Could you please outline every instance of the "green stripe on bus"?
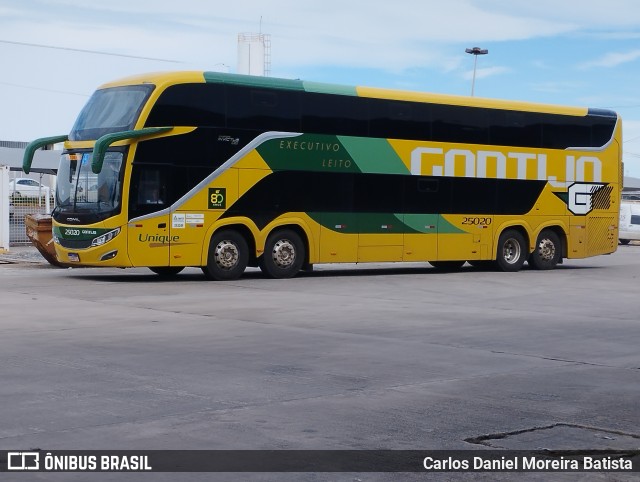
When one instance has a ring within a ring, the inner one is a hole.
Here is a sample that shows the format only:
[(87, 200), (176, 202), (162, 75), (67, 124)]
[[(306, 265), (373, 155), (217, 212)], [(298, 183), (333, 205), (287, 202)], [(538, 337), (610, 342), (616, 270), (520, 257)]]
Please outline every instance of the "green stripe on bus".
[(283, 139), (268, 140), (257, 148), (259, 153), (272, 170), (336, 171), (345, 172), (360, 172), (384, 174), (396, 174), (407, 175), (411, 173), (386, 139), (326, 135), (304, 134), (299, 136)]
[(337, 137), (332, 135), (314, 135), (304, 134), (299, 136), (281, 139), (269, 140), (260, 145), (256, 149), (270, 168), (274, 171), (281, 170), (335, 172), (361, 172), (357, 164)]
[(351, 96), (357, 96), (357, 92), (356, 87), (343, 85), (287, 79), (236, 74), (231, 74), (215, 72), (204, 72), (203, 75), (206, 83), (223, 83), (237, 85), (298, 91), (303, 91), (315, 93)]
[(436, 231), (441, 234), (451, 234), (466, 233), (466, 231), (459, 229), (448, 221), (440, 214), (404, 214), (403, 219), (404, 223), (407, 228), (407, 232), (410, 229), (418, 233), (435, 233)]
[(454, 234), (462, 234), (467, 232), (456, 227), (439, 214), (409, 214), (373, 213), (326, 212), (308, 212), (309, 217), (322, 226), (332, 231), (347, 234)]
[(304, 89), (303, 82), (299, 80), (285, 79), (266, 77), (235, 74), (230, 74), (215, 72), (204, 72), (204, 78), (207, 83), (222, 83), (247, 86), (303, 91)]
[(312, 93), (332, 94), (336, 95), (355, 96), (359, 95), (357, 93), (356, 87), (343, 85), (322, 83), (315, 82), (303, 81), (304, 91)]
[(389, 143), (387, 139), (356, 137), (337, 136), (338, 141), (342, 144), (358, 166), (361, 172), (387, 174), (410, 174), (409, 170)]

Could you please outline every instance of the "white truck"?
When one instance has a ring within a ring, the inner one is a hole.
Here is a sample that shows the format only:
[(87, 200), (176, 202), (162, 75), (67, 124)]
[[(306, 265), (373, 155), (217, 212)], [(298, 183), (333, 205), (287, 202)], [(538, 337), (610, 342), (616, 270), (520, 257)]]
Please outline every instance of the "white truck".
[(619, 234), (619, 240), (621, 244), (626, 245), (632, 240), (640, 240), (640, 191), (631, 191), (627, 192), (623, 192), (620, 207)]

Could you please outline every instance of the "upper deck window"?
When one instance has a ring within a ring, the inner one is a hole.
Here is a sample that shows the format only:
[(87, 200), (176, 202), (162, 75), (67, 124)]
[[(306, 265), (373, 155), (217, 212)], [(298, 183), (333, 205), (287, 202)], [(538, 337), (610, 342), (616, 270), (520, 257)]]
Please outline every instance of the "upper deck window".
[(91, 97), (80, 113), (68, 138), (73, 141), (94, 140), (105, 134), (129, 130), (133, 128), (148, 97), (155, 86), (149, 85), (115, 87), (97, 90)]

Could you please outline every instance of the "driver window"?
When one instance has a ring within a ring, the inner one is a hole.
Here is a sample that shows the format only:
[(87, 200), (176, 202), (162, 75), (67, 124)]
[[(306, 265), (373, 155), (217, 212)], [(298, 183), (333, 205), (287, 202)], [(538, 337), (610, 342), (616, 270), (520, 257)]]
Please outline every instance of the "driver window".
[(163, 191), (165, 190), (161, 180), (160, 170), (156, 169), (149, 169), (141, 172), (137, 203), (140, 205), (153, 205), (164, 204)]
[(168, 185), (168, 174), (170, 170), (167, 166), (153, 165), (134, 165), (131, 181), (130, 190), (129, 213), (129, 219), (165, 209), (170, 204)]

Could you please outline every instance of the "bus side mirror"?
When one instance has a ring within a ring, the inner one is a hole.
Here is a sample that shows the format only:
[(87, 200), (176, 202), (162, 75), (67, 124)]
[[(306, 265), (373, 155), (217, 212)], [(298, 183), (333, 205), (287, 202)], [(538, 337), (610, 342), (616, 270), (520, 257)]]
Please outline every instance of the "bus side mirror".
[(50, 144), (53, 144), (69, 140), (67, 135), (60, 135), (56, 136), (41, 138), (37, 139), (29, 143), (26, 148), (24, 153), (23, 160), (22, 169), (25, 174), (29, 174), (31, 167), (34, 155), (36, 150)]
[(132, 130), (113, 133), (104, 135), (97, 140), (95, 144), (92, 160), (91, 167), (93, 173), (98, 174), (101, 172), (105, 154), (110, 145), (119, 141), (148, 137), (167, 132), (173, 129), (173, 127), (150, 127), (137, 130)]

